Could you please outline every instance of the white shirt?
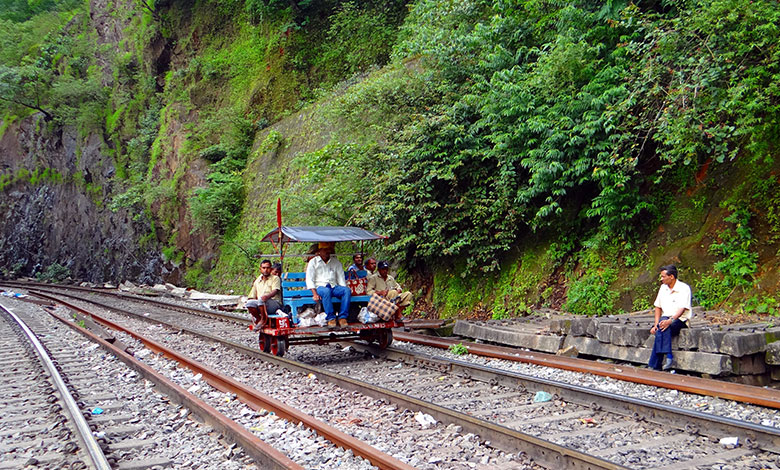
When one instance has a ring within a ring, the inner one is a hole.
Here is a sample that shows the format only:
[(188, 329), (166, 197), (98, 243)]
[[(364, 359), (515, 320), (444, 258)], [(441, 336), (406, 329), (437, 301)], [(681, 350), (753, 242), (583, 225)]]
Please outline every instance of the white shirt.
[(316, 256), (309, 261), (306, 270), (306, 289), (313, 289), (330, 284), (332, 287), (339, 286), (346, 286), (344, 271), (343, 266), (335, 256), (330, 256), (328, 263), (324, 262), (320, 256)]
[(685, 309), (679, 318), (682, 321), (686, 321), (692, 318), (691, 301), (691, 290), (689, 286), (682, 281), (676, 280), (674, 287), (670, 289), (665, 283), (660, 288), (654, 303), (654, 307), (660, 307), (662, 311), (662, 316), (673, 317), (681, 308)]

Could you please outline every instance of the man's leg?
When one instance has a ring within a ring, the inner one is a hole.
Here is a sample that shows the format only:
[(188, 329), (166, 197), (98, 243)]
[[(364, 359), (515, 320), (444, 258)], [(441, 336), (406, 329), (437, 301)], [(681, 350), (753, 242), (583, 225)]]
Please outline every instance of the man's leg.
[(663, 353), (658, 352), (661, 348), (661, 331), (657, 330), (654, 341), (653, 346), (648, 364), (649, 369), (660, 370), (661, 368)]
[(261, 328), (265, 325), (267, 317), (266, 314), (266, 308), (262, 300), (256, 299), (249, 299), (246, 304), (247, 309), (254, 319), (254, 325)]
[(321, 298), (323, 309), (326, 314), (326, 321), (335, 320), (335, 318), (332, 300), (332, 289), (326, 286), (321, 287), (317, 287), (316, 290), (318, 294)]
[(412, 296), (411, 292), (406, 291), (402, 292), (394, 289), (388, 292), (387, 299), (393, 301), (397, 296), (396, 304), (402, 309), (410, 304)]
[(665, 364), (664, 370), (671, 368), (671, 362), (674, 357), (671, 348), (671, 340), (678, 335), (681, 329), (687, 327), (686, 323), (676, 318), (667, 329), (669, 337), (669, 348), (667, 353), (666, 351), (666, 356), (668, 360)]
[(349, 306), (351, 298), (351, 292), (349, 288), (342, 286), (334, 286), (333, 289), (333, 295), (340, 299), (340, 309), (338, 317), (345, 320), (347, 319), (349, 310)]
[(265, 302), (267, 312), (270, 314), (276, 314), (278, 310), (282, 308), (282, 305), (277, 301), (273, 299), (270, 299)]

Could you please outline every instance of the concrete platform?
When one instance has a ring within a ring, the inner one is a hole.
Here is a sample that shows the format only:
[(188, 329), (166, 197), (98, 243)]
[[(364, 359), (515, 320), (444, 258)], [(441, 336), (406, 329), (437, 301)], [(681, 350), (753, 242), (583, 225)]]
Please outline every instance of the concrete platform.
[[(453, 328), (453, 334), (481, 341), (524, 348), (537, 351), (551, 353), (574, 348), (578, 354), (640, 364), (648, 362), (654, 339), (649, 330), (654, 316), (648, 311), (630, 314), (602, 317), (588, 317), (568, 315), (549, 315), (549, 318), (536, 316), (513, 320), (489, 321), (457, 321)], [(701, 308), (694, 308), (695, 315), (690, 328), (681, 330), (680, 335), (672, 341), (675, 358), (675, 369), (715, 376), (780, 376), (780, 327), (759, 323), (722, 326), (709, 324), (706, 320), (708, 312), (703, 312)]]

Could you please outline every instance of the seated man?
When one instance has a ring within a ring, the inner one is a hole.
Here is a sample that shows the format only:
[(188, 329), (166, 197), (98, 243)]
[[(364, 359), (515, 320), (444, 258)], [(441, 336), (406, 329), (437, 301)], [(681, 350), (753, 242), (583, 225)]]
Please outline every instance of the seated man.
[(388, 272), (389, 266), (386, 261), (380, 261), (377, 266), (377, 274), (369, 277), (367, 287), (367, 295), (377, 294), (395, 302), (399, 307), (399, 312), (411, 303), (412, 292), (402, 291), (401, 287)]
[(670, 265), (661, 268), (660, 278), (662, 283), (654, 303), (655, 311), (654, 323), (650, 333), (656, 335), (648, 366), (653, 369), (659, 369), (668, 370), (672, 368), (673, 358), (671, 346), (672, 338), (678, 334), (681, 329), (687, 327), (687, 321), (692, 318), (691, 301), (691, 290), (688, 285), (677, 279), (678, 272), (676, 266)]
[(350, 289), (346, 285), (343, 266), (336, 257), (331, 256), (334, 250), (334, 243), (330, 242), (318, 244), (318, 249), (315, 255), (307, 264), (305, 280), (307, 289), (312, 291), (313, 300), (322, 302), (323, 309), (326, 314), (327, 325), (332, 328), (337, 327), (337, 322), (332, 301), (332, 297), (340, 298), (340, 310), (338, 316), (338, 326), (346, 328), (351, 295)]
[(264, 306), (267, 314), (275, 314), (278, 309), (282, 308), (281, 301), (281, 281), (279, 277), (271, 274), (272, 267), (270, 260), (263, 260), (260, 265), (261, 274), (253, 283), (246, 305), (247, 309), (256, 321), (251, 327), (263, 327), (267, 319), (262, 313), (260, 307)]
[(368, 258), (365, 263), (365, 270), (367, 271), (367, 275), (366, 277), (368, 278), (376, 274), (377, 263), (375, 258), (371, 257), (373, 258)]
[(355, 253), (353, 256), (353, 264), (348, 267), (346, 271), (356, 271), (354, 272), (360, 271), (365, 269), (364, 265), (363, 264), (363, 257), (362, 253)]

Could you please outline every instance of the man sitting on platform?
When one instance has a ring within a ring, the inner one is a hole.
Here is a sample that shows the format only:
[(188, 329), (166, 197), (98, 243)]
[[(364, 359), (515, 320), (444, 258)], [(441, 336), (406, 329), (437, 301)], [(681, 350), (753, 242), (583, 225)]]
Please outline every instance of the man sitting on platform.
[(395, 302), (399, 307), (399, 312), (411, 303), (412, 292), (402, 291), (401, 287), (388, 272), (390, 267), (386, 261), (380, 261), (377, 266), (377, 274), (369, 277), (367, 284), (367, 295), (377, 294), (390, 300)]
[(270, 260), (263, 260), (260, 265), (261, 274), (254, 282), (248, 297), (249, 299), (246, 304), (247, 309), (253, 317), (255, 321), (252, 327), (263, 327), (267, 317), (263, 316), (260, 307), (264, 306), (267, 314), (275, 314), (278, 309), (282, 308), (281, 301), (281, 281), (279, 277), (271, 274), (272, 266)]
[(313, 300), (322, 302), (323, 309), (326, 314), (327, 325), (332, 328), (337, 327), (337, 322), (332, 301), (333, 296), (340, 299), (340, 310), (338, 314), (338, 326), (346, 328), (351, 295), (350, 289), (346, 287), (343, 265), (336, 257), (332, 256), (335, 246), (332, 242), (319, 243), (316, 255), (308, 262), (306, 270), (306, 288), (312, 291)]
[(355, 253), (353, 256), (353, 264), (348, 267), (346, 271), (353, 271), (355, 272), (365, 270), (363, 262), (363, 253)]
[(367, 278), (368, 278), (376, 274), (377, 262), (375, 258), (371, 257), (366, 260), (364, 266), (367, 273)]
[(692, 317), (691, 302), (691, 290), (688, 285), (677, 279), (678, 272), (676, 266), (670, 265), (661, 268), (660, 278), (662, 283), (654, 303), (655, 311), (654, 324), (650, 332), (655, 335), (655, 339), (648, 366), (652, 369), (659, 369), (668, 370), (672, 368), (673, 358), (671, 346), (672, 338), (677, 335), (682, 328), (686, 328), (688, 320)]

